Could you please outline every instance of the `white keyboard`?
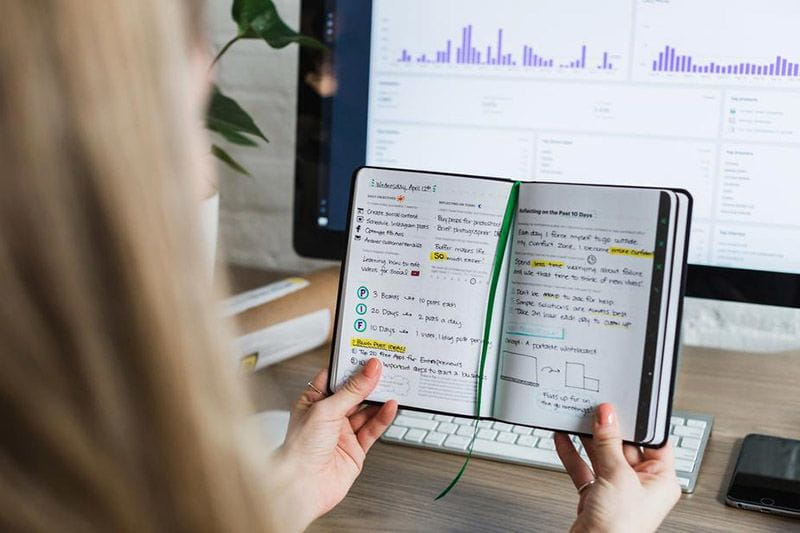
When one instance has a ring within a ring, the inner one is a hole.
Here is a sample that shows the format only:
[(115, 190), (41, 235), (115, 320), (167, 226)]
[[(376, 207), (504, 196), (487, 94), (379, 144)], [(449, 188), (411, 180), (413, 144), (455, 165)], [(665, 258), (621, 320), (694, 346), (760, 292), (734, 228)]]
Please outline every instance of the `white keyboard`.
[[(477, 424), (472, 456), (554, 470), (565, 471), (555, 451), (553, 432), (482, 419)], [(474, 430), (474, 419), (404, 410), (400, 410), (394, 421), (381, 438), (384, 442), (388, 442), (465, 455)], [(704, 414), (673, 411), (669, 438), (675, 450), (676, 473), (684, 493), (694, 493), (700, 466), (713, 425), (713, 416)], [(589, 460), (579, 438), (574, 436), (572, 440), (582, 457)]]

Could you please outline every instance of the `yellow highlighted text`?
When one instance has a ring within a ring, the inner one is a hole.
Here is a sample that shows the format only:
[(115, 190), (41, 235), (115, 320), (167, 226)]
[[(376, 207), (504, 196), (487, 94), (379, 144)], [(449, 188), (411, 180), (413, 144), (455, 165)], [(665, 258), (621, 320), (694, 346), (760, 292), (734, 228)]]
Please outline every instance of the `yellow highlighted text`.
[(610, 255), (621, 255), (633, 257), (648, 258), (653, 258), (655, 253), (645, 250), (641, 250), (628, 248), (618, 247), (611, 247), (607, 250)]
[(553, 267), (560, 268), (565, 266), (565, 263), (563, 261), (559, 261), (539, 259), (532, 259), (530, 262), (530, 268), (540, 268)]
[(357, 347), (395, 352), (400, 353), (406, 353), (406, 347), (402, 345), (364, 338), (351, 338), (351, 347)]

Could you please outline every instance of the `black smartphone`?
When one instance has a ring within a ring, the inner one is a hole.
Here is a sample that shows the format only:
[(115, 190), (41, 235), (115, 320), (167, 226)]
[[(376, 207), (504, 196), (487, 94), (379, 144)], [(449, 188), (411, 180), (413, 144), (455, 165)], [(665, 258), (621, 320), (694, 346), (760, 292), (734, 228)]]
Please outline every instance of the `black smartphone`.
[(744, 439), (726, 497), (727, 504), (738, 508), (800, 518), (800, 440), (796, 440), (757, 434), (749, 434)]

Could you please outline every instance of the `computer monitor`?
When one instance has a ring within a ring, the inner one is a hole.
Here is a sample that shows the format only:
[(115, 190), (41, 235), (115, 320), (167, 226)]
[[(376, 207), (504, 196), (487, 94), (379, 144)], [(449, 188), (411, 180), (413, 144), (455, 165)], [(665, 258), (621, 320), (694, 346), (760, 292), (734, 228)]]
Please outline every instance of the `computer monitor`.
[(302, 3), (301, 32), (316, 36), (328, 46), (324, 52), (305, 47), (300, 52), (294, 228), (294, 247), (304, 256), (331, 258), (342, 257), (351, 175), (359, 165), (409, 168), (535, 180), (671, 186), (689, 189), (694, 198), (687, 295), (800, 308), (800, 42), (797, 38), (800, 3), (794, 0), (617, 0), (602, 2), (590, 0), (309, 0)]

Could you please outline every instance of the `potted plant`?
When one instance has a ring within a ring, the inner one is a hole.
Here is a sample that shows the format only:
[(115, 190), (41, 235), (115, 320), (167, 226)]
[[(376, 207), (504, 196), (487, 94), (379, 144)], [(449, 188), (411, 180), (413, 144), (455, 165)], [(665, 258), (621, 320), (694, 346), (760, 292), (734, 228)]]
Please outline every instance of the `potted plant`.
[[(293, 43), (320, 48), (324, 47), (320, 42), (310, 37), (304, 36), (289, 27), (280, 16), (272, 0), (233, 0), (231, 11), (232, 18), (237, 28), (236, 34), (220, 49), (212, 63), (212, 69), (236, 42), (247, 39), (260, 39), (273, 48), (283, 48)], [(235, 145), (256, 147), (260, 141), (268, 142), (267, 138), (248, 113), (233, 99), (226, 96), (215, 83), (211, 92), (211, 99), (206, 116), (206, 126), (215, 136)], [(201, 211), (201, 219), (203, 234), (205, 239), (204, 248), (212, 266), (216, 248), (219, 200), (218, 189), (214, 186), (214, 193), (204, 201)], [(240, 164), (218, 143), (214, 142), (211, 147), (212, 154), (219, 160), (240, 174), (250, 175), (249, 171)]]

